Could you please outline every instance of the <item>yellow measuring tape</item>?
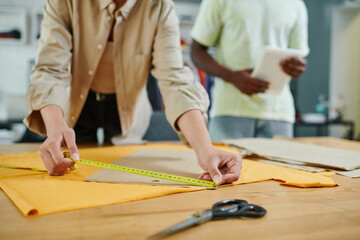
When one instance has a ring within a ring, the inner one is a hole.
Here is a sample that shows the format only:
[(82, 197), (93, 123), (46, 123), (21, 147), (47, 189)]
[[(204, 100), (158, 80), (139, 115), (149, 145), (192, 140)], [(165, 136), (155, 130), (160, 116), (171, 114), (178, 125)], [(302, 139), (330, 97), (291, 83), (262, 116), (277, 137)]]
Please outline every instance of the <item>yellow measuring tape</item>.
[(36, 168), (26, 167), (22, 167), (7, 165), (0, 164), (0, 167), (4, 168), (17, 169), (24, 170), (28, 170), (42, 172), (46, 172), (48, 171)]
[[(184, 183), (192, 185), (210, 188), (215, 188), (218, 186), (212, 181), (204, 180), (193, 178), (176, 175), (146, 170), (141, 169), (133, 168), (117, 165), (104, 163), (93, 161), (83, 159), (79, 159), (76, 163), (79, 163), (91, 166), (94, 166), (109, 169), (124, 172), (140, 175), (145, 176), (167, 180)], [(70, 155), (68, 152), (64, 152), (64, 157), (67, 158), (71, 159)]]
[[(146, 170), (141, 169), (133, 168), (117, 165), (104, 163), (93, 161), (83, 159), (79, 159), (76, 163), (79, 163), (91, 166), (99, 167), (118, 171), (130, 173), (145, 176), (178, 182), (179, 182), (191, 185), (209, 188), (217, 188), (217, 184), (212, 181), (204, 180), (193, 178), (176, 175)], [(46, 170), (42, 170), (37, 168), (25, 167), (21, 167), (5, 165), (0, 165), (0, 167), (15, 169), (29, 170), (41, 172), (46, 172)], [(64, 152), (64, 157), (71, 159), (69, 152)], [(74, 165), (73, 169), (76, 169), (78, 166)]]

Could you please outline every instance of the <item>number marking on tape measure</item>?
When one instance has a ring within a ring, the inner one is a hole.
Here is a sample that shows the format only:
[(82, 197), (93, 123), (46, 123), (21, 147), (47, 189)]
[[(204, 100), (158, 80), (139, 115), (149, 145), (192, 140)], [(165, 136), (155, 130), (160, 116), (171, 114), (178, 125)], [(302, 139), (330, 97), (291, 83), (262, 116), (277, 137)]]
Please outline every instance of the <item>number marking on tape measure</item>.
[[(134, 168), (111, 164), (104, 163), (87, 160), (83, 159), (79, 159), (76, 163), (79, 163), (87, 165), (99, 167), (118, 171), (130, 173), (145, 176), (167, 180), (198, 186), (202, 187), (211, 188), (217, 188), (217, 185), (212, 181), (204, 180), (193, 178), (176, 175), (146, 170)], [(64, 152), (64, 157), (69, 158), (71, 159), (69, 154), (68, 152)]]

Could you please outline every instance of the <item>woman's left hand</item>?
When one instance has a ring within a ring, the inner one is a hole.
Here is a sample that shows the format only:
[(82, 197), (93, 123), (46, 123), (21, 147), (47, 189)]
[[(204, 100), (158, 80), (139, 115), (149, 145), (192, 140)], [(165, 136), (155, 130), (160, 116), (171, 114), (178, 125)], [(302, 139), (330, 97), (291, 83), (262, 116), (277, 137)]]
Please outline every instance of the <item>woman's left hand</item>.
[(231, 183), (238, 180), (240, 175), (242, 164), (242, 159), (239, 155), (221, 150), (213, 145), (210, 148), (197, 154), (198, 162), (201, 167), (206, 171), (198, 177), (199, 179), (208, 180), (212, 180), (218, 185), (222, 184)]

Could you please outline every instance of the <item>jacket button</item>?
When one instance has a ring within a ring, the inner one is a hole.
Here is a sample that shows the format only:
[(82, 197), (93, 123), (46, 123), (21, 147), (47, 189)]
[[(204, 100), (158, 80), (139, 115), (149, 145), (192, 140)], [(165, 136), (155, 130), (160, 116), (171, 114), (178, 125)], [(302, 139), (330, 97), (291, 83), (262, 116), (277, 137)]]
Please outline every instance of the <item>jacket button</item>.
[(115, 4), (113, 3), (112, 2), (109, 6), (109, 10), (112, 11), (115, 9)]
[(88, 73), (90, 76), (93, 75), (93, 71), (91, 70), (90, 69)]
[(123, 20), (122, 16), (117, 16), (116, 19), (117, 22), (119, 23), (123, 21)]

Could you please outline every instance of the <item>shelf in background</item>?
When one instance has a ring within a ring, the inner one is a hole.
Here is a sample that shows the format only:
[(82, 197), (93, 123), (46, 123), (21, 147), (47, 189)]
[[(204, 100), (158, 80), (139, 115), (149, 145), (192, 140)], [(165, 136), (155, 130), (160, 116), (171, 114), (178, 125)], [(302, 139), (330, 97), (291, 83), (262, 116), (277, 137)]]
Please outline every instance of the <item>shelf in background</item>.
[(344, 138), (351, 140), (355, 139), (354, 138), (354, 130), (355, 126), (353, 121), (349, 121), (345, 120), (341, 121), (327, 121), (320, 123), (312, 122), (314, 123), (309, 122), (305, 122), (300, 120), (297, 120), (294, 125), (294, 136), (296, 137), (298, 136), (298, 132), (296, 128), (301, 126), (306, 127), (315, 127), (316, 129), (316, 136), (318, 136), (318, 137), (327, 135), (325, 131), (326, 131), (328, 127), (337, 125), (340, 126), (348, 127), (348, 131), (345, 133)]
[(27, 41), (27, 13), (25, 8), (17, 7), (7, 7), (1, 6), (0, 11), (0, 44), (25, 44)]

